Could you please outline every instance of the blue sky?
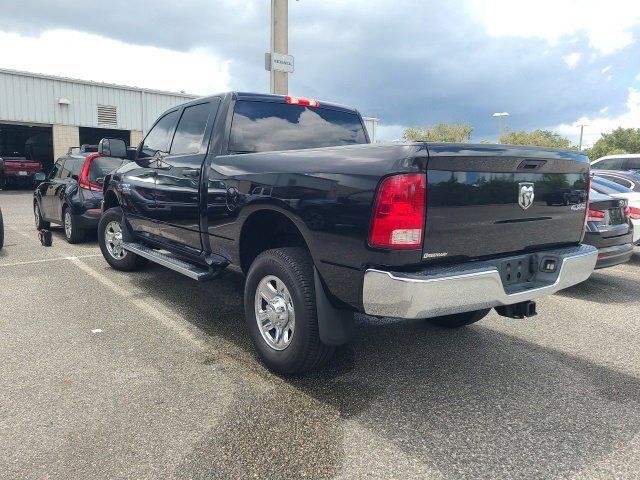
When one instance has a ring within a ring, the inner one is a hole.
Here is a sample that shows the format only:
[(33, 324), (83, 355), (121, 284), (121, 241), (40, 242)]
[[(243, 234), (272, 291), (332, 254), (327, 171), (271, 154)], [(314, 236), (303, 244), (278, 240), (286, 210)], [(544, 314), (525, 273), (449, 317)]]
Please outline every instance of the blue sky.
[[(290, 76), (290, 93), (353, 105), (366, 115), (379, 117), (384, 139), (399, 138), (405, 126), (454, 121), (469, 123), (474, 129), (474, 140), (495, 139), (497, 127), (492, 112), (508, 111), (507, 127), (515, 129), (550, 128), (577, 140), (579, 123), (586, 124), (585, 144), (590, 145), (599, 135), (619, 125), (640, 127), (640, 1), (542, 0), (535, 1), (501, 0), (420, 1), (416, 0), (290, 0), (290, 52), (296, 59), (296, 72)], [(268, 77), (262, 58), (269, 45), (269, 0), (221, 0), (165, 1), (113, 0), (106, 2), (20, 0), (0, 0), (0, 42), (13, 48), (3, 50), (0, 67), (25, 70), (139, 86), (206, 94), (228, 89), (268, 91)]]

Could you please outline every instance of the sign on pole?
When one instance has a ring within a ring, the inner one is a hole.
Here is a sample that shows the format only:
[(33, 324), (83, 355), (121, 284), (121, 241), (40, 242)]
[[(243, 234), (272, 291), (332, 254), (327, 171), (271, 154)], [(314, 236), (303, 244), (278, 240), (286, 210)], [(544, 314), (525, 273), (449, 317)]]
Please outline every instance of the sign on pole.
[(294, 72), (294, 57), (290, 55), (275, 53), (265, 53), (265, 68), (266, 70), (283, 72), (290, 73)]

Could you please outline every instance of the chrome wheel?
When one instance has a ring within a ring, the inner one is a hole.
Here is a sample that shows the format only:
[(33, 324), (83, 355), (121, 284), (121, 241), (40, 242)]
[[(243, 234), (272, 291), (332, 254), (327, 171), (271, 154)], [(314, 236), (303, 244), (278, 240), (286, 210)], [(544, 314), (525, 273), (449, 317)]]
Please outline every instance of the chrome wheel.
[(116, 221), (111, 221), (106, 226), (104, 235), (106, 248), (108, 252), (114, 259), (119, 260), (123, 259), (127, 253), (123, 246), (123, 242), (122, 231), (120, 223)]
[(66, 210), (64, 216), (64, 228), (66, 237), (69, 239), (72, 237), (72, 222), (71, 215), (69, 211), (70, 210)]
[(292, 298), (284, 282), (274, 275), (270, 275), (263, 278), (258, 284), (255, 295), (255, 315), (259, 330), (265, 342), (272, 348), (276, 350), (285, 350), (290, 344), (295, 331), (295, 313)]

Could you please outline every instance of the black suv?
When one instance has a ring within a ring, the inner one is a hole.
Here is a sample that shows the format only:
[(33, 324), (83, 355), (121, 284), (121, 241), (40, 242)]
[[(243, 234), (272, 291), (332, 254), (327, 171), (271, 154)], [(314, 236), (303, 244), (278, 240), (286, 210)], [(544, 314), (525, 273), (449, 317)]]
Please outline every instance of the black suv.
[(101, 213), (102, 184), (106, 175), (126, 162), (127, 152), (124, 142), (118, 139), (102, 139), (97, 152), (71, 150), (67, 155), (58, 159), (48, 177), (36, 187), (33, 201), (36, 229), (49, 228), (51, 223), (63, 225), (66, 240), (70, 243), (83, 242), (86, 230), (96, 230)]

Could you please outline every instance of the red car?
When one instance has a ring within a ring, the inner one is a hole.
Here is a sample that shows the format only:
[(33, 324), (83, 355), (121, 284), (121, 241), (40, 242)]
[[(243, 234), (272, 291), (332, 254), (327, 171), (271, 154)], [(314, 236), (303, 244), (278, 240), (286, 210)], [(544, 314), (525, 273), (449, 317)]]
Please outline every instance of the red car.
[(0, 188), (5, 188), (11, 185), (16, 185), (29, 186), (33, 185), (35, 174), (43, 171), (42, 165), (39, 161), (33, 160), (28, 160), (24, 157), (2, 157), (0, 160)]

